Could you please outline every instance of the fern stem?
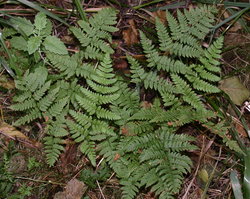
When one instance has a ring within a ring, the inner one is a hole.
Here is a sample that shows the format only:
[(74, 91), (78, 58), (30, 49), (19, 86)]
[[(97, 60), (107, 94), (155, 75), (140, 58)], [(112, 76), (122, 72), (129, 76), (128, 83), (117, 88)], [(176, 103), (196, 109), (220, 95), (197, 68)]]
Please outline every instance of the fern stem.
[(82, 20), (87, 21), (87, 17), (85, 12), (82, 7), (82, 5), (80, 1), (81, 0), (74, 0), (76, 7), (79, 13)]

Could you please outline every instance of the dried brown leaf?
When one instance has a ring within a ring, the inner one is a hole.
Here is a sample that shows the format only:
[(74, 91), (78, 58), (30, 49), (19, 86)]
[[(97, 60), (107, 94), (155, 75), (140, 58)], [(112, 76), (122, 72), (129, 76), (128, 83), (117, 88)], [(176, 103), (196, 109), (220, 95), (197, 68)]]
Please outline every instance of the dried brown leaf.
[(122, 32), (123, 36), (123, 38), (126, 44), (130, 46), (131, 45), (138, 43), (139, 43), (139, 33), (136, 27), (135, 23), (133, 19), (130, 19), (128, 22), (130, 26), (128, 27), (130, 28), (128, 28)]
[(240, 106), (246, 100), (250, 97), (250, 92), (240, 81), (238, 77), (234, 76), (220, 81), (220, 86), (219, 86), (221, 90), (228, 94), (228, 95), (235, 104)]
[(7, 137), (13, 140), (17, 140), (27, 145), (28, 146), (35, 148), (39, 148), (43, 145), (41, 143), (33, 140), (29, 138), (20, 131), (19, 131), (14, 127), (4, 122), (0, 122), (0, 134), (2, 134)]
[(115, 61), (114, 68), (118, 69), (119, 70), (123, 70), (128, 68), (128, 64), (126, 60), (124, 59), (119, 59)]
[(155, 11), (157, 12), (152, 12), (153, 16), (154, 16), (153, 20), (155, 20), (156, 17), (160, 19), (162, 22), (163, 23), (165, 24), (167, 20), (166, 19), (166, 11), (160, 10)]
[(4, 76), (0, 76), (0, 87), (2, 87), (6, 89), (15, 89), (15, 84), (13, 80), (8, 79)]

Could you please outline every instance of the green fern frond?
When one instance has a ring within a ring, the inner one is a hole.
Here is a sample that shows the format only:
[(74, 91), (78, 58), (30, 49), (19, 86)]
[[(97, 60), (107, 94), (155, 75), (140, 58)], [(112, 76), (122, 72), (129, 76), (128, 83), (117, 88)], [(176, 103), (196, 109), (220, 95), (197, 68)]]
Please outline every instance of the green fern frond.
[(213, 7), (204, 6), (200, 6), (202, 7), (192, 8), (189, 11), (185, 10), (184, 9), (184, 14), (187, 19), (188, 23), (188, 24), (192, 27), (188, 29), (191, 34), (196, 37), (200, 39), (204, 39), (204, 38), (208, 33), (212, 27), (212, 23), (213, 23), (215, 18), (213, 13), (217, 12), (216, 11)]
[(34, 92), (39, 88), (44, 85), (45, 82), (47, 78), (48, 74), (48, 73), (47, 69), (43, 67), (39, 67), (38, 69), (37, 67), (33, 73), (29, 73), (24, 79), (23, 77), (23, 81), (24, 81), (27, 88), (28, 89), (32, 92)]
[(58, 120), (54, 121), (50, 122), (50, 123), (47, 127), (47, 134), (55, 137), (63, 137), (68, 135), (69, 134), (67, 130), (66, 131), (66, 126), (65, 122), (60, 120)]
[[(156, 18), (156, 31), (158, 39), (151, 41), (146, 33), (140, 32), (141, 43), (146, 59), (139, 61), (130, 56), (126, 56), (129, 63), (130, 73), (120, 76), (113, 70), (111, 54), (115, 51), (111, 48), (112, 33), (118, 30), (115, 26), (116, 20), (116, 11), (112, 9), (104, 9), (86, 20), (79, 20), (76, 27), (70, 27), (71, 31), (80, 42), (79, 52), (72, 55), (61, 55), (49, 52), (47, 45), (41, 44), (41, 50), (46, 50), (42, 54), (44, 63), (40, 62), (41, 57), (34, 54), (37, 66), (26, 71), (23, 77), (19, 77), (15, 80), (16, 86), (20, 93), (15, 99), (16, 103), (10, 107), (14, 110), (25, 111), (24, 117), (20, 117), (14, 124), (19, 125), (27, 123), (43, 117), (46, 122), (45, 150), (48, 164), (52, 167), (64, 150), (65, 139), (70, 137), (79, 145), (79, 149), (89, 160), (91, 165), (95, 167), (100, 154), (113, 170), (120, 182), (123, 195), (122, 198), (134, 199), (141, 188), (147, 188), (161, 199), (173, 199), (180, 189), (184, 179), (184, 175), (190, 172), (192, 163), (187, 153), (198, 148), (191, 143), (196, 140), (189, 135), (175, 133), (184, 125), (195, 122), (209, 129), (215, 129), (217, 133), (229, 147), (240, 152), (236, 144), (226, 136), (226, 129), (219, 125), (215, 126), (213, 122), (218, 118), (205, 104), (202, 95), (219, 92), (216, 84), (219, 80), (219, 60), (222, 47), (223, 39), (219, 38), (207, 48), (203, 47), (202, 43), (206, 35), (210, 30), (214, 21), (213, 9), (206, 6), (202, 7), (182, 11), (178, 10), (176, 17), (167, 11), (167, 18), (168, 26), (164, 25), (160, 20)], [(44, 30), (43, 34), (50, 39), (51, 24), (47, 19), (40, 29), (37, 24), (28, 28), (38, 34), (38, 30)], [(40, 66), (45, 64), (48, 69)]]
[(88, 128), (83, 127), (83, 126), (76, 123), (71, 120), (67, 120), (66, 122), (71, 134), (72, 138), (75, 139), (76, 142), (82, 142), (86, 137), (87, 135), (88, 137)]
[(117, 150), (116, 152), (115, 148), (116, 150), (119, 143), (117, 140), (118, 137), (116, 136), (114, 136), (110, 138), (105, 140), (98, 145), (99, 151), (100, 151), (100, 155), (104, 155), (103, 156), (107, 161), (110, 164), (111, 168), (114, 168), (115, 164), (115, 157)]
[(145, 132), (150, 132), (154, 130), (154, 128), (152, 124), (151, 124), (147, 121), (137, 121), (133, 122), (130, 122), (126, 123), (123, 127), (122, 125), (121, 133), (123, 133), (125, 135), (139, 135)]
[(135, 89), (133, 89), (133, 90), (127, 87), (127, 84), (121, 81), (119, 81), (116, 85), (118, 86), (119, 90), (117, 90), (119, 93), (120, 97), (113, 102), (114, 105), (117, 106), (127, 109), (134, 110), (136, 111), (138, 108), (140, 102), (139, 93), (140, 92)]
[(213, 82), (217, 82), (221, 79), (220, 78), (218, 75), (211, 72), (207, 71), (203, 65), (193, 65), (189, 67), (193, 68), (197, 73), (199, 73), (200, 78)]
[(60, 115), (65, 107), (69, 102), (69, 97), (65, 97), (65, 98), (59, 100), (51, 106), (48, 110), (48, 112), (50, 115), (55, 117)]
[(49, 89), (51, 85), (51, 81), (46, 82), (40, 89), (38, 89), (33, 95), (35, 100), (38, 101), (42, 98)]
[(75, 72), (76, 76), (79, 77), (84, 77), (85, 79), (89, 79), (90, 77), (94, 72), (94, 68), (92, 64), (85, 63), (83, 64), (78, 66)]
[(174, 105), (176, 106), (180, 105), (180, 101), (178, 97), (177, 97), (173, 94), (166, 92), (161, 92), (161, 96), (164, 103), (165, 108), (166, 107)]
[(145, 73), (145, 76), (143, 80), (144, 85), (146, 89), (151, 88), (149, 89), (154, 89), (160, 92), (160, 93), (165, 92), (174, 93), (175, 91), (175, 90), (174, 86), (170, 82), (156, 74), (155, 72), (147, 72), (149, 73)]
[[(104, 9), (103, 9), (95, 15), (89, 19), (90, 24), (94, 27), (100, 29), (98, 30), (103, 30), (107, 32), (114, 32), (118, 31), (118, 29), (112, 26), (115, 25), (117, 23), (116, 20), (116, 14), (117, 14), (116, 10), (115, 10), (111, 8), (106, 8)], [(103, 20), (104, 19), (106, 20)]]
[(162, 51), (166, 52), (170, 52), (170, 48), (172, 47), (173, 43), (173, 42), (166, 27), (160, 20), (161, 19), (156, 18), (156, 22), (155, 24), (157, 32), (158, 40), (159, 38), (160, 48), (158, 48)]
[(222, 138), (223, 143), (225, 143), (227, 147), (232, 150), (237, 152), (241, 154), (245, 154), (244, 153), (237, 142), (237, 141), (231, 139), (229, 135), (228, 134), (228, 128), (224, 121), (219, 122), (216, 124), (210, 121), (203, 123), (203, 126), (208, 129), (213, 133), (217, 135)]
[(108, 87), (106, 86), (97, 84), (93, 81), (89, 79), (88, 78), (87, 83), (92, 89), (98, 93), (104, 94), (115, 93), (117, 90), (118, 92), (119, 87), (115, 85), (108, 86)]
[(28, 123), (34, 120), (42, 117), (42, 115), (40, 111), (36, 108), (33, 109), (33, 110), (26, 112), (28, 113), (24, 116), (23, 116), (13, 123), (13, 125), (18, 126)]
[(96, 114), (97, 118), (100, 118), (98, 119), (102, 118), (110, 120), (117, 120), (121, 119), (121, 117), (115, 113), (112, 112), (112, 111), (105, 109), (101, 107), (97, 107)]
[(22, 93), (19, 95), (14, 96), (13, 101), (15, 102), (19, 102), (19, 103), (31, 98), (32, 98), (32, 92), (31, 91), (27, 91), (27, 92)]
[[(190, 106), (183, 106), (183, 104), (181, 110), (178, 106), (178, 108), (171, 108), (170, 110), (164, 111), (159, 112), (158, 116), (157, 114), (152, 118), (151, 118), (150, 122), (169, 122), (169, 125), (172, 126), (181, 126), (183, 125), (191, 122), (195, 120), (194, 119), (193, 116), (194, 112)], [(190, 114), (187, 114), (188, 113)]]
[(91, 76), (91, 79), (97, 83), (102, 85), (106, 86), (114, 84), (117, 80), (115, 78), (111, 78), (109, 79), (101, 76), (97, 74), (95, 74)]
[(133, 120), (146, 120), (150, 121), (151, 119), (155, 117), (159, 114), (164, 111), (162, 108), (158, 107), (151, 107), (149, 108), (145, 108), (141, 109), (134, 114), (131, 118), (128, 119)]
[(86, 96), (86, 97), (92, 101), (97, 104), (106, 104), (111, 103), (118, 99), (120, 95), (116, 93), (114, 94), (104, 95), (96, 93), (84, 88), (79, 89), (81, 90), (82, 94)]
[[(180, 10), (177, 10), (177, 16), (179, 24), (179, 32), (175, 32), (175, 35), (173, 35), (173, 39), (178, 40), (182, 43), (184, 44), (188, 44), (188, 45), (192, 46), (200, 52), (202, 51), (202, 49), (199, 43), (195, 37), (189, 34), (188, 35), (188, 31), (190, 27), (190, 26), (186, 17)], [(185, 37), (183, 36), (185, 33)]]
[[(160, 56), (156, 49), (155, 48), (153, 44), (152, 46), (152, 41), (146, 38), (146, 36), (141, 32), (140, 37), (141, 35), (141, 40), (142, 46), (146, 55), (148, 63), (147, 67), (156, 67), (158, 71), (163, 70), (167, 72), (180, 73), (184, 74), (187, 73), (188, 69), (186, 65), (182, 62), (178, 60), (176, 61), (166, 56)], [(190, 49), (187, 49), (187, 51), (190, 51)], [(184, 50), (183, 47), (182, 50)]]
[(171, 77), (176, 86), (177, 89), (179, 93), (183, 94), (183, 95), (182, 99), (194, 107), (194, 108), (199, 109), (204, 109), (204, 107), (200, 99), (195, 93), (189, 85), (182, 79), (177, 75), (173, 74), (172, 73)]
[(38, 105), (39, 109), (43, 112), (47, 111), (50, 106), (54, 101), (56, 98), (60, 88), (58, 87), (52, 90), (50, 90), (50, 92), (44, 97), (39, 101)]
[[(197, 78), (196, 77), (192, 83), (193, 83), (193, 88), (197, 89), (198, 90), (203, 91), (207, 93), (216, 93), (220, 92), (220, 89), (218, 87), (211, 84), (201, 79)], [(190, 79), (192, 79), (187, 76), (186, 77), (190, 80)]]
[(199, 59), (200, 61), (208, 71), (215, 72), (220, 72), (220, 67), (217, 66), (221, 63), (217, 60), (221, 57), (221, 51), (223, 44), (223, 37), (219, 37), (214, 43), (208, 47), (204, 53), (204, 56), (201, 56)]
[(96, 159), (95, 144), (93, 141), (85, 141), (87, 140), (83, 141), (80, 145), (80, 151), (88, 157), (91, 163), (95, 168), (96, 164)]
[(94, 59), (101, 60), (103, 57), (104, 56), (100, 49), (99, 49), (94, 46), (87, 46), (83, 53), (84, 58), (87, 59)]
[[(120, 116), (107, 109), (102, 107), (102, 105), (111, 104), (120, 97), (120, 94), (116, 91), (120, 88), (115, 85), (117, 81), (117, 80), (112, 72), (112, 70), (113, 72), (110, 55), (106, 54), (103, 59), (101, 63), (98, 66), (95, 71), (95, 74), (91, 75), (89, 80), (87, 82), (93, 90), (94, 91), (88, 90), (90, 89), (82, 88), (81, 91), (81, 97), (80, 95), (76, 95), (76, 99), (78, 103), (83, 109), (87, 111), (89, 115), (93, 115), (95, 114), (97, 118), (102, 118), (112, 120), (116, 120), (120, 119)], [(98, 91), (104, 88), (105, 88), (99, 94)]]
[(92, 117), (90, 117), (84, 114), (71, 110), (69, 112), (72, 117), (80, 124), (82, 125), (80, 126), (84, 126), (87, 130), (91, 125), (92, 119)]
[(26, 101), (18, 103), (19, 104), (15, 104), (10, 106), (11, 109), (17, 111), (22, 111), (30, 109), (36, 107), (36, 101), (33, 99), (27, 99)]
[(125, 180), (125, 179), (120, 181), (119, 183), (122, 185), (122, 199), (131, 199), (135, 198), (136, 195), (139, 191), (140, 183), (136, 181), (138, 180), (133, 180), (132, 176), (131, 178)]
[(95, 103), (88, 99), (80, 96), (78, 95), (76, 95), (76, 99), (78, 103), (81, 107), (82, 108), (87, 111), (89, 115), (92, 115), (96, 113), (97, 109), (97, 105)]
[[(185, 19), (184, 15), (180, 14), (180, 12), (178, 12), (178, 18), (183, 20), (178, 22), (177, 21), (168, 11), (167, 13), (167, 17), (169, 25), (171, 36), (173, 41), (171, 45), (170, 52), (175, 54), (179, 56), (188, 57), (199, 57), (201, 53), (201, 47), (199, 47), (198, 42), (195, 38), (188, 34), (186, 34), (186, 31), (183, 31), (183, 28), (180, 27), (186, 26), (188, 25), (183, 23), (185, 23)], [(181, 24), (181, 25), (179, 24), (180, 22)]]
[(62, 146), (63, 142), (64, 141), (60, 138), (56, 138), (51, 136), (48, 136), (44, 138), (45, 142), (45, 148), (47, 163), (50, 165), (48, 166), (53, 166), (58, 159), (62, 151), (64, 151), (64, 147)]
[(58, 69), (62, 74), (62, 75), (66, 75), (66, 80), (76, 74), (75, 73), (79, 65), (78, 64), (78, 58), (79, 60), (78, 54), (72, 55), (74, 56), (65, 55), (61, 55), (54, 53), (48, 52), (47, 51), (46, 56), (52, 64), (52, 66)]
[(114, 32), (118, 30), (118, 29), (112, 26), (117, 23), (116, 22), (116, 13), (114, 10), (110, 9), (102, 9), (101, 11), (91, 17), (88, 22), (82, 20), (78, 21), (80, 28), (72, 27), (70, 29), (80, 42), (81, 44), (85, 49), (84, 56), (87, 58), (96, 59), (100, 59), (102, 58), (104, 54), (111, 54), (115, 51), (110, 47), (106, 41), (111, 41), (111, 37), (110, 33)]
[(136, 83), (141, 83), (145, 76), (145, 70), (140, 66), (139, 62), (132, 57), (131, 56), (127, 56), (128, 61), (130, 64), (130, 68), (131, 68), (130, 72), (132, 73), (131, 78), (132, 79), (131, 82)]
[[(189, 136), (172, 134), (165, 129), (160, 129), (153, 133), (150, 133), (144, 136), (131, 139), (129, 142), (124, 142), (126, 152), (133, 152), (142, 151), (138, 153), (139, 157), (140, 163), (139, 173), (143, 173), (143, 175), (138, 174), (136, 179), (140, 182), (140, 186), (151, 187), (151, 191), (156, 193), (157, 195), (166, 196), (170, 198), (179, 191), (181, 185), (184, 178), (184, 174), (190, 171), (190, 168), (192, 163), (189, 157), (186, 156), (179, 153), (180, 152), (188, 150), (195, 150), (196, 147), (189, 143), (195, 139)], [(166, 194), (168, 191), (169, 195)]]

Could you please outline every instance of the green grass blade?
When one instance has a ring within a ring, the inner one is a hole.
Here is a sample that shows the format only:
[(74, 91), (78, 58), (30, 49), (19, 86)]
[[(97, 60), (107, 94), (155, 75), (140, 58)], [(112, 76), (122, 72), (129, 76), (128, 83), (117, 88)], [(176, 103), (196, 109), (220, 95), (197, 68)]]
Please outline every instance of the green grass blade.
[(56, 15), (52, 13), (38, 5), (29, 1), (25, 0), (16, 0), (19, 2), (26, 5), (27, 6), (32, 8), (36, 10), (44, 13), (48, 16), (62, 23), (67, 26), (71, 26), (68, 23)]
[(2, 65), (9, 74), (13, 77), (16, 75), (14, 73), (11, 68), (12, 67), (18, 75), (19, 73), (19, 69), (18, 71), (16, 67), (15, 67), (13, 59), (11, 53), (9, 51), (9, 49), (8, 49), (2, 36), (2, 32), (0, 30), (0, 46), (1, 44), (4, 50), (7, 54), (10, 61), (11, 67), (8, 66), (7, 62), (2, 58), (0, 56), (0, 65)]
[(152, 12), (159, 10), (162, 10), (175, 9), (182, 7), (186, 5), (186, 2), (185, 1), (182, 1), (175, 3), (160, 7), (151, 9), (147, 9)]
[(235, 199), (244, 199), (243, 196), (243, 195), (240, 182), (237, 175), (237, 172), (233, 170), (232, 172), (231, 170), (230, 177), (231, 182), (234, 195)]
[(82, 20), (87, 21), (87, 16), (84, 10), (83, 9), (82, 5), (80, 0), (74, 0), (76, 7), (79, 13)]
[(250, 148), (248, 148), (246, 152), (245, 160), (244, 164), (245, 163), (244, 177), (243, 184), (244, 198), (250, 198)]
[(164, 0), (153, 0), (153, 1), (143, 4), (136, 6), (135, 6), (132, 8), (136, 10), (137, 9), (139, 9), (145, 7), (152, 4), (161, 2)]
[(105, 0), (107, 3), (112, 4), (112, 3), (122, 7), (129, 7), (127, 5), (116, 0)]
[[(247, 24), (246, 20), (242, 17), (240, 17), (237, 21), (237, 23), (238, 21), (241, 26), (242, 27), (243, 27), (246, 32), (250, 32), (250, 28)], [(234, 14), (238, 11), (233, 10), (235, 9), (229, 8), (228, 10), (232, 16)]]
[(220, 0), (193, 0), (196, 2), (210, 4), (224, 4), (225, 7), (239, 7), (243, 8), (250, 7), (250, 4), (249, 3), (241, 2), (224, 1), (223, 2)]
[(12, 69), (11, 69), (7, 63), (4, 59), (0, 57), (0, 65), (8, 72), (11, 77), (15, 78), (15, 74)]
[[(9, 26), (16, 30), (18, 32), (27, 40), (28, 40), (28, 37), (22, 29), (20, 29), (20, 27), (15, 24), (14, 25), (11, 21), (7, 20), (0, 19), (0, 24), (4, 24)], [(12, 16), (7, 14), (5, 14), (3, 15), (10, 17), (8, 18), (12, 18), (14, 19), (16, 18)], [(2, 13), (1, 10), (0, 13)]]
[(244, 8), (244, 9), (237, 12), (226, 19), (215, 26), (214, 27), (213, 29), (215, 30), (227, 23), (232, 20), (234, 19), (238, 20), (237, 19), (250, 9), (250, 7), (246, 7), (248, 8)]

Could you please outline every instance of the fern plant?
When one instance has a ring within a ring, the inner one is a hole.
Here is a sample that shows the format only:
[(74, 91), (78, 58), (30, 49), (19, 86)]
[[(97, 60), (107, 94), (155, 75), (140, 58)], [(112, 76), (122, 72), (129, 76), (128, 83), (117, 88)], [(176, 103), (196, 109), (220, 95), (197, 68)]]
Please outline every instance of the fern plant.
[(80, 88), (81, 93), (78, 95), (76, 95), (76, 100), (80, 108), (84, 111), (80, 112), (75, 110), (70, 110), (69, 112), (71, 116), (74, 120), (68, 120), (67, 122), (70, 132), (75, 140), (77, 142), (81, 142), (80, 149), (83, 153), (87, 155), (91, 162), (93, 166), (96, 166), (96, 154), (95, 149), (96, 141), (100, 141), (105, 139), (110, 136), (115, 135), (114, 131), (109, 125), (109, 121), (116, 120), (120, 119), (120, 116), (108, 109), (107, 106), (119, 98), (119, 93), (117, 93), (119, 87), (115, 85), (117, 80), (112, 72), (113, 71), (110, 57), (107, 53), (102, 62), (98, 66), (94, 74), (90, 76), (91, 77), (85, 81), (90, 88)]
[[(52, 166), (58, 159), (60, 154), (64, 149), (63, 145), (65, 142), (64, 140), (72, 130), (72, 124), (68, 129), (69, 121), (65, 118), (74, 115), (73, 111), (77, 112), (80, 106), (78, 101), (83, 93), (80, 90), (80, 78), (90, 79), (91, 74), (100, 75), (94, 69), (97, 63), (93, 58), (93, 62), (84, 61), (89, 48), (93, 49), (97, 52), (94, 57), (98, 57), (101, 61), (104, 57), (104, 53), (113, 51), (108, 45), (107, 41), (111, 40), (110, 32), (118, 30), (112, 26), (115, 22), (115, 12), (111, 9), (104, 9), (92, 17), (87, 24), (88, 29), (84, 29), (86, 32), (85, 37), (90, 40), (87, 48), (73, 55), (69, 55), (64, 44), (56, 37), (51, 35), (51, 23), (43, 13), (38, 13), (33, 24), (28, 20), (20, 18), (13, 18), (12, 23), (16, 25), (16, 30), (12, 32), (7, 29), (5, 32), (5, 38), (11, 37), (11, 43), (17, 50), (21, 50), (25, 54), (33, 55), (36, 61), (35, 67), (27, 71), (23, 77), (18, 77), (16, 81), (16, 87), (20, 90), (20, 94), (13, 100), (17, 103), (10, 107), (16, 111), (22, 111), (27, 113), (13, 124), (17, 125), (21, 125), (43, 118), (46, 123), (45, 129), (47, 136), (44, 138), (48, 164)], [(106, 128), (109, 126), (105, 122), (93, 119), (93, 130), (100, 128)], [(116, 117), (99, 106), (98, 112), (98, 117)], [(104, 104), (110, 102), (109, 96), (112, 102), (118, 95), (117, 94), (106, 96), (103, 102)], [(49, 74), (47, 69), (43, 67), (44, 63), (49, 65), (52, 69)], [(72, 27), (72, 33), (81, 32), (80, 28)], [(107, 18), (106, 21), (100, 24), (100, 18)], [(108, 49), (107, 52), (104, 50), (99, 52), (99, 48), (104, 49)], [(104, 87), (100, 85), (98, 89), (102, 91)], [(97, 37), (99, 43), (96, 47), (96, 41)], [(93, 94), (92, 99), (99, 96)], [(92, 157), (92, 164), (96, 161)], [(93, 36), (94, 32), (99, 34)], [(92, 149), (94, 146), (94, 142), (92, 142)], [(85, 22), (79, 22), (80, 25)], [(106, 63), (108, 64), (110, 68), (110, 63)], [(85, 143), (89, 144), (86, 140)]]
[[(157, 96), (153, 105), (143, 108), (134, 107), (136, 105), (128, 102), (118, 103), (112, 108), (124, 118), (115, 122), (120, 125), (120, 134), (105, 141), (100, 144), (100, 151), (103, 156), (106, 157), (111, 167), (121, 179), (120, 184), (123, 185), (123, 198), (129, 199), (135, 197), (141, 187), (150, 187), (152, 191), (162, 199), (174, 198), (174, 195), (178, 193), (186, 173), (190, 171), (191, 161), (187, 156), (181, 154), (182, 151), (193, 150), (197, 148), (193, 145), (189, 143), (194, 139), (184, 135), (179, 135), (175, 133), (181, 126), (193, 122), (198, 122), (204, 124), (208, 124), (210, 119), (217, 117), (214, 113), (206, 108), (202, 95), (220, 92), (216, 85), (220, 78), (219, 73), (220, 69), (218, 59), (220, 55), (223, 41), (223, 37), (219, 38), (207, 48), (200, 45), (208, 33), (214, 21), (213, 11), (211, 7), (201, 7), (182, 12), (177, 11), (177, 19), (167, 12), (168, 28), (160, 20), (156, 19), (156, 29), (158, 37), (158, 44), (154, 44), (143, 32), (140, 32), (142, 47), (146, 57), (146, 62), (140, 62), (128, 55), (128, 60), (130, 64), (130, 73), (131, 82), (135, 84), (137, 89), (146, 89), (145, 92), (156, 92)], [(133, 91), (128, 91), (129, 98), (133, 96)]]
[(80, 42), (84, 50), (83, 53), (85, 58), (96, 59), (100, 59), (102, 58), (104, 54), (110, 54), (114, 53), (113, 49), (108, 45), (107, 41), (111, 42), (112, 38), (110, 33), (118, 31), (117, 27), (112, 26), (116, 24), (116, 12), (114, 9), (108, 8), (102, 10), (98, 13), (89, 19), (88, 22), (82, 20), (78, 21), (78, 24), (80, 28), (74, 27), (69, 28)]
[[(142, 48), (146, 58), (142, 63), (129, 55), (127, 59), (130, 64), (130, 74), (125, 78), (117, 75), (113, 72), (111, 54), (114, 52), (110, 44), (112, 37), (111, 33), (115, 32), (116, 12), (111, 9), (104, 9), (91, 17), (86, 21), (78, 20), (78, 27), (71, 27), (70, 30), (80, 43), (80, 51), (72, 55), (68, 53), (65, 45), (58, 39), (48, 33), (42, 33), (50, 23), (42, 14), (38, 14), (35, 20), (35, 25), (25, 20), (26, 25), (21, 28), (21, 33), (5, 34), (7, 38), (13, 36), (18, 38), (14, 40), (26, 40), (26, 53), (34, 56), (39, 55), (35, 66), (26, 71), (23, 77), (18, 77), (15, 82), (17, 88), (21, 93), (14, 98), (16, 103), (10, 107), (16, 111), (21, 111), (26, 114), (16, 121), (14, 125), (22, 125), (39, 119), (46, 123), (46, 135), (44, 139), (47, 161), (50, 166), (54, 165), (60, 154), (64, 149), (65, 139), (72, 138), (79, 146), (81, 152), (88, 157), (92, 166), (96, 166), (97, 156), (102, 155), (120, 180), (123, 192), (123, 198), (134, 199), (141, 188), (148, 188), (162, 199), (171, 199), (179, 192), (185, 175), (190, 171), (192, 164), (191, 159), (182, 152), (195, 150), (193, 137), (176, 133), (184, 125), (194, 122), (199, 123), (208, 128), (213, 127), (212, 119), (218, 117), (206, 107), (204, 95), (220, 92), (216, 85), (220, 78), (219, 74), (220, 70), (218, 59), (220, 56), (223, 40), (221, 36), (207, 48), (202, 46), (202, 42), (214, 23), (213, 7), (203, 7), (177, 12), (177, 18), (167, 12), (168, 27), (156, 19), (156, 32), (159, 40), (155, 43), (146, 37), (146, 33), (140, 32)], [(140, 96), (142, 90), (146, 93), (153, 92), (156, 96), (152, 102), (141, 101)], [(230, 139), (224, 139), (231, 148), (235, 148), (235, 143), (230, 143)], [(222, 138), (224, 133), (218, 133)], [(36, 35), (40, 39), (35, 39)], [(26, 36), (21, 35), (25, 32)]]
[(26, 112), (25, 116), (19, 118), (19, 119), (13, 123), (18, 126), (28, 123), (37, 119), (44, 119), (47, 123), (47, 134), (54, 137), (46, 137), (45, 140), (47, 156), (48, 164), (53, 165), (59, 156), (59, 155), (64, 148), (60, 145), (64, 143), (63, 142), (62, 137), (67, 135), (69, 133), (64, 129), (65, 123), (64, 114), (70, 101), (70, 96), (61, 96), (59, 92), (63, 93), (64, 89), (61, 88), (60, 84), (53, 84), (51, 80), (48, 80), (48, 73), (47, 69), (43, 67), (39, 67), (32, 72), (27, 71), (24, 75), (24, 77), (16, 80), (15, 81), (16, 88), (23, 92), (19, 95), (14, 98), (15, 104), (10, 107), (13, 110)]

